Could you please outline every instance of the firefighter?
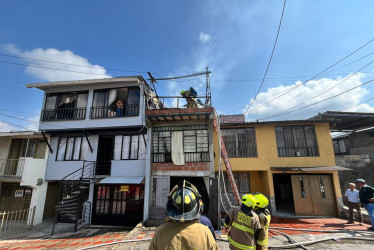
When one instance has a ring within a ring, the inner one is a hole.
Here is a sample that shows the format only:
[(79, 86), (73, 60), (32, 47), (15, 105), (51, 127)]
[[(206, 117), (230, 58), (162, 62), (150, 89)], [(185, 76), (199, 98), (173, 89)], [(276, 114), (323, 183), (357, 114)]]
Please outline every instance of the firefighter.
[(217, 250), (218, 248), (210, 230), (205, 226), (199, 223), (200, 215), (200, 205), (199, 203), (200, 195), (195, 186), (185, 180), (178, 183), (172, 190), (168, 197), (168, 200), (166, 206), (167, 222), (157, 228), (150, 245), (148, 249), (166, 249), (170, 250), (185, 249), (210, 249)]
[(257, 250), (267, 250), (268, 248), (268, 231), (270, 223), (271, 217), (270, 213), (268, 209), (268, 199), (263, 194), (257, 193), (254, 196), (257, 201), (257, 203), (254, 209), (255, 213), (258, 215), (260, 223), (261, 228), (256, 232), (256, 244)]
[(253, 195), (249, 194), (245, 194), (242, 198), (242, 203), (241, 207), (237, 206), (232, 207), (225, 218), (224, 225), (227, 228), (231, 227), (231, 228), (228, 234), (228, 240), (230, 244), (230, 249), (247, 249), (249, 250), (256, 249), (255, 232), (260, 228), (260, 224), (259, 219), (257, 215), (253, 210), (253, 208), (256, 204), (256, 200)]

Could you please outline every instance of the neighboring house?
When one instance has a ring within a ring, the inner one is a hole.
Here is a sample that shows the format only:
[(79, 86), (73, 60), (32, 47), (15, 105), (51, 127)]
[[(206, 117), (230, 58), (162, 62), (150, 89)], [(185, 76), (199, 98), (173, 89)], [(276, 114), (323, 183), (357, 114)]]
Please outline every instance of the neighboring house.
[[(47, 206), (53, 207), (58, 203), (57, 221), (65, 222), (86, 223), (116, 225), (135, 225), (143, 219), (144, 201), (149, 198), (145, 196), (145, 189), (149, 188), (145, 182), (146, 170), (146, 158), (147, 130), (145, 126), (145, 113), (146, 105), (150, 104), (148, 96), (152, 95), (151, 90), (142, 76), (131, 76), (114, 78), (87, 80), (54, 82), (27, 84), (27, 88), (36, 88), (45, 91), (39, 126), (39, 130), (49, 134), (51, 138), (51, 151), (47, 162), (46, 180), (48, 184)], [(54, 216), (54, 211), (49, 209), (44, 218)]]
[(349, 187), (349, 183), (354, 182), (356, 179), (361, 178), (365, 179), (368, 185), (374, 186), (374, 166), (373, 162), (374, 156), (374, 113), (342, 112), (328, 111), (318, 116), (322, 119), (335, 119), (334, 126), (331, 130), (334, 132), (346, 132), (333, 137), (333, 143), (336, 163), (340, 166), (345, 167), (353, 171), (339, 171), (339, 178), (340, 180), (342, 193), (346, 191)]
[[(337, 170), (343, 169), (335, 165), (334, 153), (331, 141), (329, 122), (321, 120), (268, 121), (264, 122), (245, 122), (243, 114), (236, 116), (220, 116), (222, 136), (229, 156), (237, 186), (240, 194), (260, 192), (269, 197), (272, 214), (284, 214), (330, 216), (338, 216), (340, 212), (342, 201)], [(215, 165), (218, 172), (218, 143), (214, 147), (216, 158)], [(231, 188), (227, 188), (231, 202), (235, 204)], [(230, 187), (226, 176), (226, 187)]]
[[(195, 185), (201, 194), (205, 210), (216, 228), (220, 226), (220, 216), (218, 198), (218, 180), (215, 176), (214, 163), (213, 140), (213, 132), (214, 110), (210, 105), (206, 105), (200, 108), (186, 108), (177, 106), (176, 108), (167, 108), (166, 105), (161, 105), (162, 109), (147, 110), (146, 115), (149, 129), (148, 140), (152, 142), (149, 146), (150, 172), (151, 184), (149, 204), (146, 205), (149, 207), (148, 219), (164, 219), (167, 200), (171, 189), (180, 181), (185, 180)], [(181, 102), (178, 97), (178, 104), (184, 101), (182, 97)]]
[(45, 181), (45, 176), (48, 153), (46, 139), (40, 132), (34, 132), (26, 131), (24, 132), (6, 132), (0, 133), (0, 211), (15, 211), (31, 209), (29, 213), (22, 213), (30, 216), (34, 213), (33, 223), (37, 224), (42, 222), (45, 200), (47, 189), (47, 184)]

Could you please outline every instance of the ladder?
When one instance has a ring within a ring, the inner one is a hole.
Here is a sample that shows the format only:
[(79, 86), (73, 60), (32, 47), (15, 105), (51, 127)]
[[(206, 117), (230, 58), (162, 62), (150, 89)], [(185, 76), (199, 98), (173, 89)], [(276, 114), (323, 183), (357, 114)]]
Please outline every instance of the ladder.
[(233, 176), (231, 164), (227, 153), (225, 145), (223, 139), (218, 130), (217, 121), (216, 117), (215, 116), (214, 123), (214, 128), (217, 133), (217, 136), (220, 136), (221, 144), (221, 153), (223, 158), (227, 173), (228, 178), (230, 182), (231, 187), (233, 191), (234, 197), (237, 203), (237, 205), (240, 205), (241, 198), (240, 197), (235, 180)]

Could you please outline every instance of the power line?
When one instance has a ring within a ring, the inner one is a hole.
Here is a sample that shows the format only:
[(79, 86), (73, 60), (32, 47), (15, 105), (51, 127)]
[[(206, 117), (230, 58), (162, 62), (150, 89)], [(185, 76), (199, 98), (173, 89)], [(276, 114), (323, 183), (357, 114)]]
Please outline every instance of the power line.
[(256, 99), (261, 89), (267, 74), (268, 70), (270, 66), (275, 49), (277, 42), (280, 31), (281, 26), (283, 18), (283, 16), (286, 4), (286, 0), (284, 0), (284, 3), (282, 11), (281, 18), (280, 20), (278, 29), (276, 37), (272, 51), (271, 56), (269, 61), (263, 78), (259, 88), (253, 100), (250, 104), (248, 108), (244, 113), (244, 115), (246, 114), (252, 105), (253, 103)]
[[(1, 56), (24, 59), (28, 60), (44, 62), (59, 64), (64, 65), (68, 65), (82, 67), (89, 68), (100, 69), (99, 67), (84, 65), (75, 64), (59, 62), (55, 61), (45, 60), (34, 58), (19, 56), (12, 55), (0, 53), (0, 57)], [(121, 69), (107, 68), (105, 67), (106, 70), (116, 71), (127, 72), (141, 73), (145, 73), (147, 72), (135, 71)]]
[(304, 109), (311, 106), (315, 105), (330, 99), (334, 98), (350, 91), (357, 88), (367, 84), (374, 81), (374, 79), (373, 79), (364, 83), (352, 88), (338, 94), (322, 100), (305, 106), (301, 107), (297, 109), (286, 112), (282, 112), (278, 114), (267, 117), (260, 119), (261, 120), (265, 120), (271, 118), (280, 116), (294, 112), (299, 110)]
[[(290, 88), (290, 89), (284, 92), (268, 102), (265, 103), (255, 108), (258, 108), (281, 97), (282, 96), (303, 85), (310, 81), (319, 76), (344, 60), (352, 55), (366, 46), (374, 41), (374, 39), (372, 39), (352, 52), (338, 61), (312, 77), (306, 81), (305, 81), (300, 84)], [(249, 110), (249, 108), (243, 113), (246, 114)]]
[(17, 86), (6, 84), (0, 83), (0, 86), (10, 87), (15, 88), (26, 91), (31, 91), (41, 94), (39, 93), (43, 93), (42, 92), (35, 90), (27, 88), (25, 88)]

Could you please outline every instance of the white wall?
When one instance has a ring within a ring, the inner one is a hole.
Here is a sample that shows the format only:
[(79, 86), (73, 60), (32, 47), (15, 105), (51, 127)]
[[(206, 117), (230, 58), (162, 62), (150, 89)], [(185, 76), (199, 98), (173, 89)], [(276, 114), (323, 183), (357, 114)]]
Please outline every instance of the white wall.
[(28, 158), (25, 158), (24, 168), (20, 185), (23, 186), (29, 186), (35, 188), (37, 188), (37, 179), (42, 178), (44, 182), (46, 170), (47, 159), (35, 159), (30, 157), (26, 157)]
[(112, 160), (111, 175), (112, 176), (125, 176), (136, 177), (145, 176), (146, 160), (120, 160), (116, 161)]
[(9, 137), (0, 137), (0, 159), (7, 159), (9, 151), (11, 140), (11, 138)]

